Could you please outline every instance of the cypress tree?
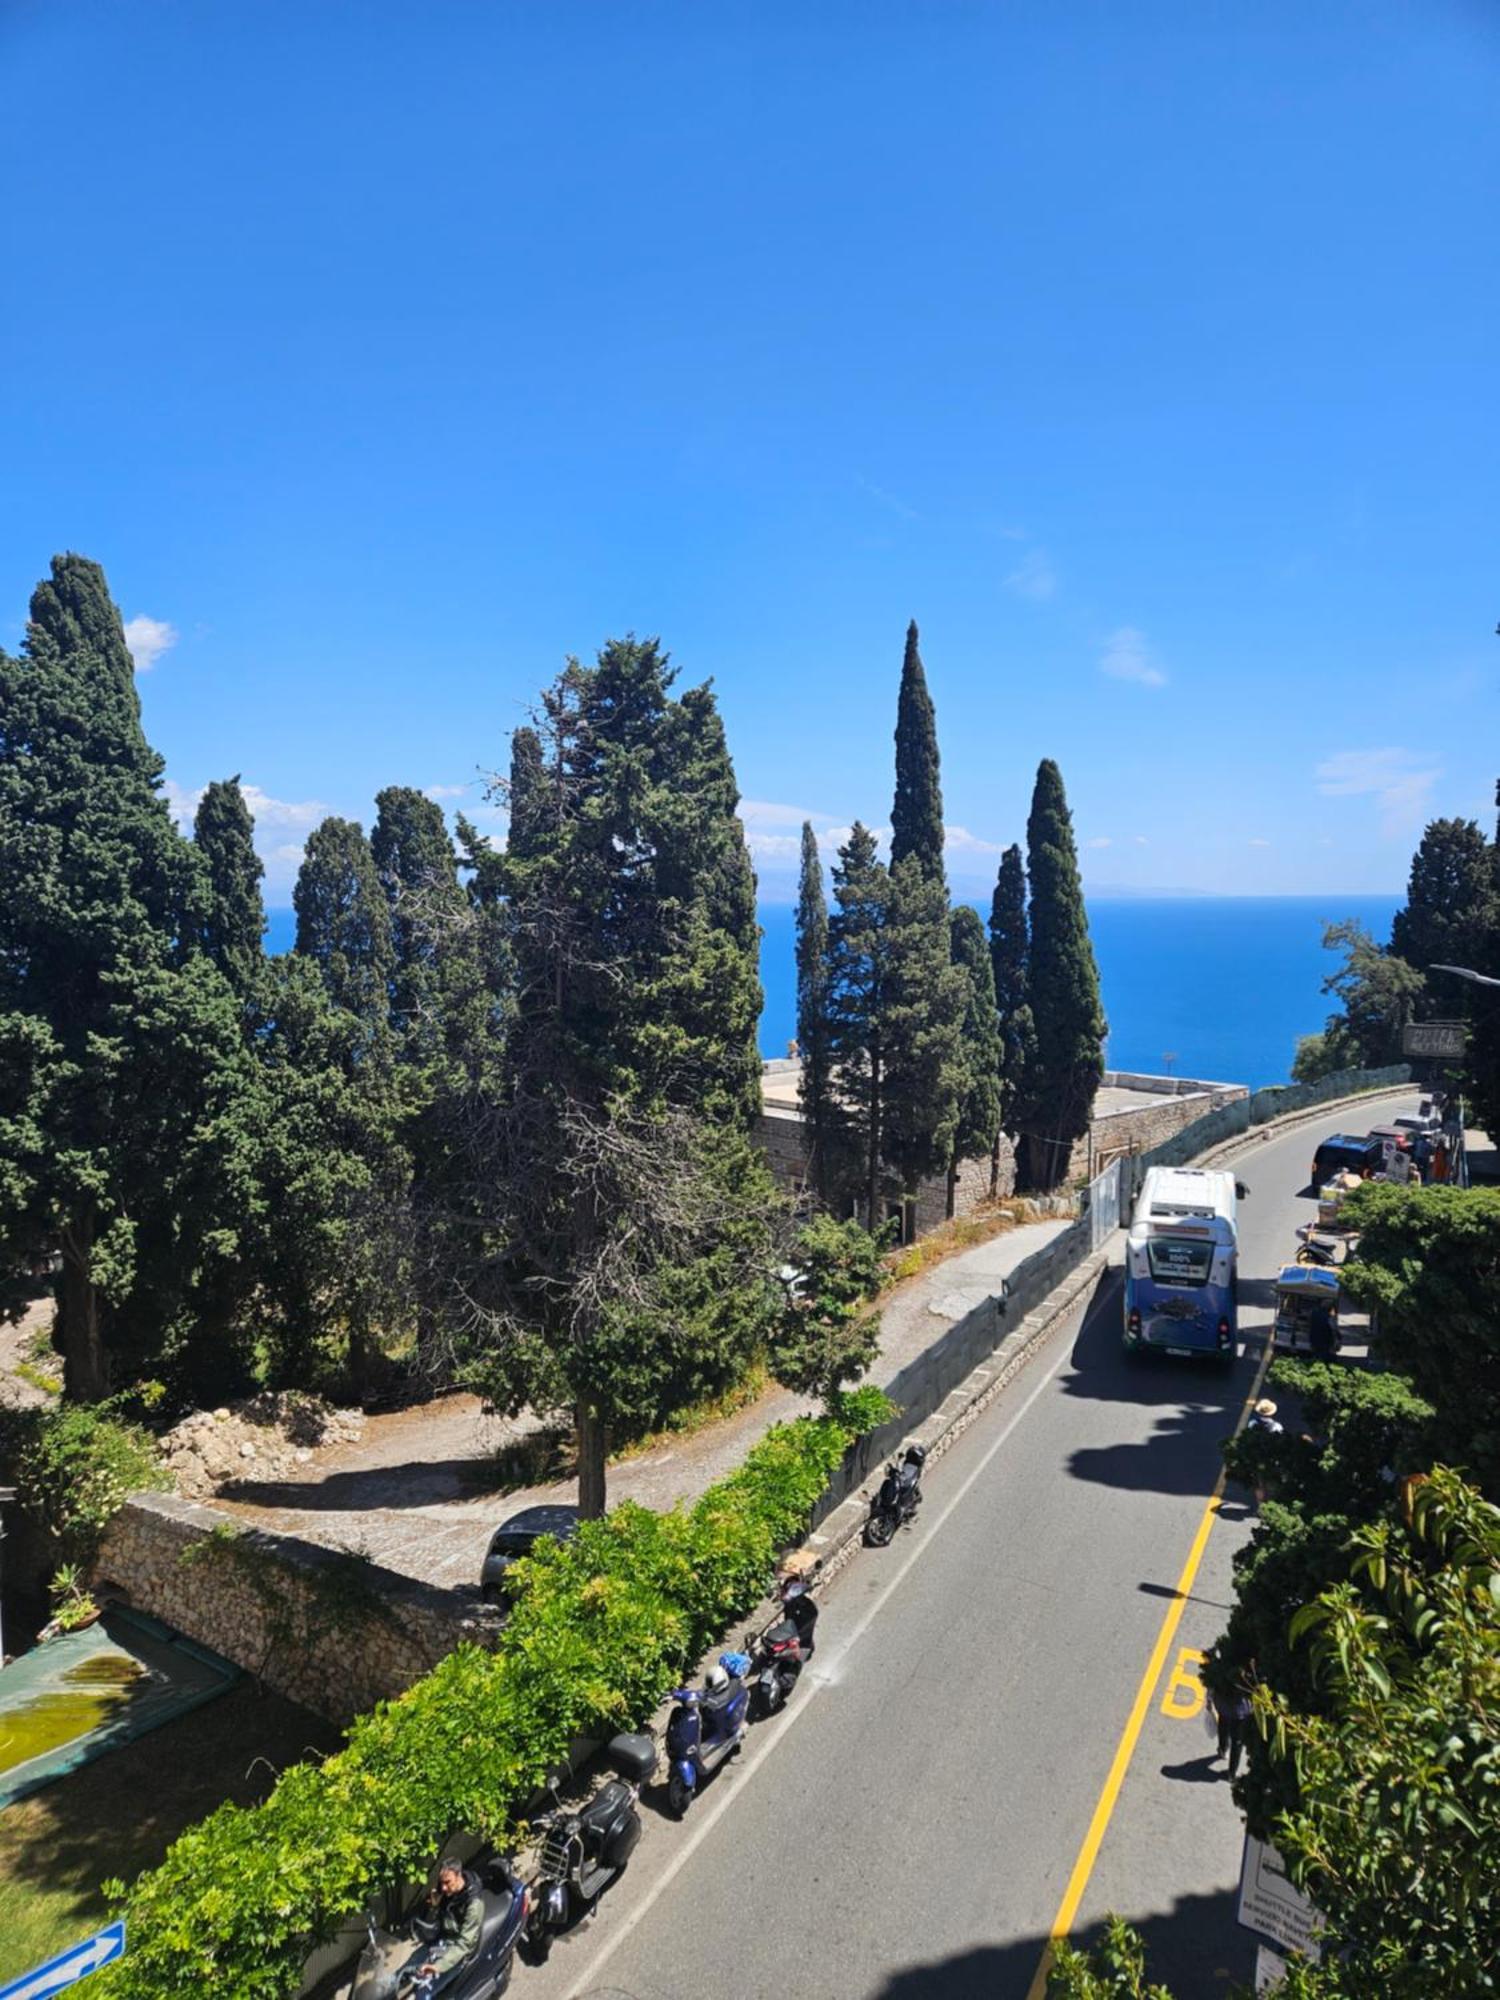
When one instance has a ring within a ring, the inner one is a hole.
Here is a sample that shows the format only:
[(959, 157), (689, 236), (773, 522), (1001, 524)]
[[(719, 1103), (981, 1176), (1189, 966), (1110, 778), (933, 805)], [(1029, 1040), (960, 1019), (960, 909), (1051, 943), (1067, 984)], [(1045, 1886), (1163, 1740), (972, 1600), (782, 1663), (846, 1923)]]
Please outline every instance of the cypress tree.
[[(1500, 1006), (1477, 1004), (1469, 992), (1469, 982), (1455, 982), (1450, 978), (1442, 982), (1454, 1011), (1466, 1005), (1474, 1010), (1463, 1081), (1476, 1119), (1493, 1140), (1500, 1131)], [(1500, 978), (1500, 819), (1497, 819), (1496, 838), (1487, 850), (1490, 867), (1489, 913), (1483, 925), (1474, 958), (1447, 961), (1468, 965), (1492, 977)], [(1462, 984), (1466, 999), (1455, 1004), (1453, 986)], [(1500, 810), (1500, 781), (1495, 786), (1495, 805)]]
[(829, 919), (818, 843), (810, 822), (804, 822), (801, 835), (801, 866), (796, 921), (797, 1031), (800, 1062), (799, 1096), (806, 1139), (809, 1180), (814, 1191), (824, 1201), (831, 1200), (837, 1175), (839, 1119), (832, 1090), (829, 1003)]
[(541, 739), (535, 729), (523, 726), (512, 733), (509, 780), (504, 788), (508, 809), (507, 849), (513, 857), (522, 858), (535, 850), (541, 818), (546, 809), (545, 776)]
[(1094, 1098), (1103, 1074), (1103, 1040), (1107, 1031), (1078, 867), (1071, 819), (1059, 768), (1048, 758), (1039, 765), (1027, 830), (1027, 853), (1030, 897), (1030, 997), (1035, 1022), (1036, 1054), (1027, 1150), (1032, 1185), (1054, 1188), (1066, 1174), (1073, 1143), (1088, 1130)]
[(400, 786), (385, 788), (376, 795), (377, 814), (370, 841), (371, 858), (388, 907), (392, 966), (390, 985), (390, 1023), (399, 1037), (409, 1040), (420, 1036), (428, 1045), (442, 1039), (440, 967), (444, 927), (465, 907), (454, 854), (440, 807), (418, 790)]
[(109, 1389), (112, 1351), (135, 1358), (148, 1343), (181, 1345), (193, 1336), (195, 1293), (219, 1285), (248, 1196), (240, 1171), (251, 1132), (239, 1117), (247, 1057), (232, 993), (196, 947), (210, 910), (202, 858), (175, 828), (159, 789), (162, 763), (146, 742), (124, 629), (97, 564), (65, 554), (35, 593), (20, 657), (0, 656), (0, 1099), (0, 1267), (16, 1272), (55, 1252), (60, 1256), (55, 1334), (69, 1396), (96, 1399)]
[(915, 856), (928, 879), (944, 882), (944, 822), (935, 716), (918, 647), (918, 628), (914, 620), (908, 627), (898, 703), (896, 731), (896, 783), (891, 825), (890, 862), (892, 870), (910, 856)]
[(395, 961), (388, 901), (380, 883), (370, 846), (358, 823), (331, 816), (320, 823), (309, 837), (292, 896), (296, 918), (295, 951), (318, 966), (331, 1002), (363, 1023), (370, 1045), (384, 1042)]
[[(1014, 1137), (1028, 1125), (1029, 1095), (1035, 1060), (1035, 1028), (1030, 1004), (1029, 973), (1029, 942), (1024, 865), (1020, 848), (1012, 844), (1002, 855), (992, 900), (989, 928), (991, 961), (1001, 1042), (1000, 1130)], [(992, 1151), (991, 1194), (998, 1192), (998, 1139)]]
[[(1476, 821), (1456, 818), (1434, 820), (1426, 828), (1411, 863), (1407, 899), (1393, 920), (1390, 950), (1424, 977), (1435, 962), (1477, 967), (1487, 931), (1494, 920), (1491, 854), (1488, 842)], [(1466, 999), (1476, 990), (1465, 984)]]
[(885, 967), (881, 1027), (884, 1072), (882, 1150), (907, 1200), (914, 1198), (923, 1179), (949, 1169), (957, 1126), (962, 1077), (960, 1045), (966, 982), (951, 961), (947, 899), (942, 880), (928, 876), (914, 853), (891, 867), (884, 944)]
[(237, 776), (208, 784), (195, 813), (193, 840), (205, 863), (209, 894), (208, 915), (201, 934), (202, 947), (243, 1001), (254, 992), (263, 964), (263, 943), (266, 921), (261, 889), (264, 870), (253, 845), (253, 821)]
[(884, 1025), (887, 997), (887, 930), (891, 889), (888, 871), (878, 860), (874, 835), (858, 821), (837, 856), (833, 872), (834, 907), (829, 920), (828, 1012), (830, 1073), (833, 1093), (843, 1108), (861, 1156), (868, 1226), (874, 1233), (882, 1227), (882, 1163), (884, 1156), (885, 1066)]
[(1003, 1049), (990, 953), (979, 914), (969, 905), (958, 905), (950, 914), (951, 961), (963, 979), (964, 999), (959, 1046), (961, 1076), (957, 1114), (948, 1176), (947, 1213), (951, 1219), (956, 1208), (957, 1173), (963, 1160), (992, 1155), (1000, 1134)]

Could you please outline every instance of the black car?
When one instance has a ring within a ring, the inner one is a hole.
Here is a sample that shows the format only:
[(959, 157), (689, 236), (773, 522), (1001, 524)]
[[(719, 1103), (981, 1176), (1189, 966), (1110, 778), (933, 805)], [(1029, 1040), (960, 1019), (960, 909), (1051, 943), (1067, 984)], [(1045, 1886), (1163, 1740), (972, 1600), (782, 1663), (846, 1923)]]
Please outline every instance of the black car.
[(1313, 1159), (1310, 1176), (1313, 1189), (1321, 1188), (1338, 1173), (1346, 1171), (1367, 1178), (1379, 1171), (1383, 1163), (1383, 1146), (1380, 1138), (1369, 1134), (1357, 1136), (1342, 1134), (1330, 1137), (1318, 1146)]
[(578, 1507), (560, 1504), (535, 1506), (521, 1511), (497, 1528), (491, 1539), (482, 1569), (481, 1588), (486, 1599), (493, 1602), (504, 1602), (503, 1582), (506, 1571), (516, 1559), (531, 1554), (537, 1542), (548, 1535), (565, 1541), (576, 1534), (580, 1518)]

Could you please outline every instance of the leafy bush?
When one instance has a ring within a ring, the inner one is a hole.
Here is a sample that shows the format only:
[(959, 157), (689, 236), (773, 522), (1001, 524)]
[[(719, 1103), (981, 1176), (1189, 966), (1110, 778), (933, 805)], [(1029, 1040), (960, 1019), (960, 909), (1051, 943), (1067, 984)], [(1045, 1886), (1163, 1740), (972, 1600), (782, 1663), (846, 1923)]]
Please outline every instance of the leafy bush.
[(501, 1841), (513, 1833), (527, 1804), (579, 1735), (599, 1738), (642, 1720), (720, 1633), (763, 1593), (778, 1553), (805, 1532), (811, 1510), (854, 1435), (847, 1422), (823, 1416), (776, 1427), (691, 1509), (658, 1515), (629, 1502), (515, 1565), (507, 1582), (516, 1603), (493, 1654), (462, 1646), (404, 1694), (355, 1722), (343, 1750), (322, 1764), (292, 1767), (259, 1808), (224, 1806), (176, 1842), (160, 1867), (138, 1880), (125, 1903), (131, 1950), (118, 1965), (97, 1976), (101, 2000), (157, 2000), (209, 1990), (244, 2000), (279, 2000), (295, 1991), (308, 1949), (389, 1882), (417, 1875), (456, 1829)]
[(24, 1511), (47, 1533), (66, 1561), (86, 1565), (94, 1557), (105, 1529), (130, 1493), (169, 1483), (148, 1432), (120, 1419), (109, 1404), (68, 1404), (57, 1408), (0, 1411), (0, 1460), (11, 1467)]

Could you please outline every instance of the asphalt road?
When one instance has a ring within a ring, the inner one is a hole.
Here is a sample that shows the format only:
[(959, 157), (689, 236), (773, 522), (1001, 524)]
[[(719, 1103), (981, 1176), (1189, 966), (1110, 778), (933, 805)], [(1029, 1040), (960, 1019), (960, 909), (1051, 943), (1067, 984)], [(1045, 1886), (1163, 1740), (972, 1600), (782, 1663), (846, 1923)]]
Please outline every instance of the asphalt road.
[[(816, 1995), (822, 2000), (1026, 2000), (1068, 1884), (1084, 1875), (1075, 1937), (1113, 1908), (1146, 1930), (1155, 1974), (1188, 2000), (1253, 1976), (1254, 1944), (1233, 1922), (1242, 1830), (1204, 1723), (1191, 1654), (1218, 1635), (1230, 1597), (1231, 1554), (1250, 1529), (1242, 1496), (1208, 1515), (1220, 1454), (1255, 1378), (1268, 1320), (1269, 1283), (1312, 1209), (1302, 1194), (1314, 1145), (1346, 1121), (1333, 1118), (1245, 1148), (1234, 1167), (1251, 1192), (1241, 1210), (1241, 1356), (1232, 1373), (1155, 1356), (1135, 1362), (1121, 1351), (1118, 1273), (930, 1473), (922, 1522), (885, 1551), (865, 1552), (828, 1588), (814, 1669), (783, 1716), (754, 1730), (744, 1753), (714, 1780), (679, 1828), (648, 1804), (647, 1834), (626, 1879), (523, 1985), (531, 2000), (704, 2000)], [(1185, 1562), (1201, 1543), (1201, 1563), (1184, 1602), (1177, 1593)], [(1102, 1832), (1100, 1798), (1114, 1769), (1119, 1791)], [(1127, 1763), (1120, 1742), (1134, 1711), (1143, 1718)], [(1163, 1651), (1163, 1621), (1181, 1619)]]

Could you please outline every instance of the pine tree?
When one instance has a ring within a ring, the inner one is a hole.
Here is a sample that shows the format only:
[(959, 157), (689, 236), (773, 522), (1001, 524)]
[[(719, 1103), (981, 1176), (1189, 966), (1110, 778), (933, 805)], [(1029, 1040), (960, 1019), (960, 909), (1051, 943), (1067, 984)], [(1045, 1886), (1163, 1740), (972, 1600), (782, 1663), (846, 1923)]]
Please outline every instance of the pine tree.
[(1049, 758), (1039, 766), (1026, 832), (1030, 901), (1030, 995), (1036, 1035), (1035, 1081), (1029, 1092), (1027, 1155), (1032, 1185), (1053, 1188), (1065, 1177), (1073, 1143), (1088, 1130), (1094, 1098), (1103, 1074), (1103, 1040), (1107, 1032), (1076, 855), (1072, 824), (1059, 767)]
[[(1428, 824), (1412, 860), (1406, 903), (1393, 920), (1390, 950), (1424, 977), (1437, 962), (1475, 968), (1495, 913), (1491, 855), (1485, 836), (1476, 821), (1460, 819), (1439, 819)], [(1465, 999), (1475, 990), (1465, 986)]]
[(200, 939), (202, 947), (243, 1001), (254, 992), (263, 964), (263, 943), (266, 921), (261, 889), (264, 870), (253, 844), (253, 821), (237, 776), (208, 784), (195, 812), (193, 839), (205, 863), (210, 897), (208, 915)]
[(892, 866), (885, 935), (885, 974), (881, 1028), (884, 1072), (882, 1150), (907, 1202), (913, 1201), (923, 1180), (949, 1169), (957, 1126), (963, 1069), (960, 1044), (966, 993), (964, 975), (952, 964), (946, 891), (941, 880), (926, 875), (916, 854)]
[(247, 1057), (233, 994), (196, 948), (210, 914), (203, 859), (175, 828), (160, 790), (162, 763), (147, 743), (120, 615), (97, 564), (65, 554), (35, 592), (21, 657), (0, 656), (0, 1100), (0, 1237), (4, 1266), (16, 1272), (55, 1252), (60, 1256), (55, 1333), (69, 1396), (91, 1400), (109, 1389), (112, 1352), (133, 1358), (144, 1345), (189, 1340), (198, 1289), (219, 1290), (247, 1194), (239, 1172), (251, 1134), (239, 1117)]
[(918, 627), (913, 620), (908, 627), (898, 703), (896, 732), (896, 785), (891, 824), (890, 863), (892, 869), (909, 856), (915, 856), (927, 878), (944, 882), (944, 823), (935, 717), (918, 648)]
[(377, 814), (370, 841), (371, 858), (388, 906), (391, 949), (390, 1016), (392, 1028), (415, 1055), (418, 1043), (429, 1046), (442, 1040), (440, 964), (446, 927), (463, 910), (465, 901), (458, 879), (455, 856), (439, 805), (410, 787), (388, 787), (376, 794)]
[(371, 1045), (384, 1043), (395, 963), (389, 904), (380, 883), (370, 846), (358, 823), (331, 816), (320, 823), (309, 837), (292, 896), (297, 919), (295, 951), (317, 964), (332, 1004), (362, 1022)]
[[(1035, 1063), (1035, 1026), (1030, 1004), (1029, 971), (1029, 942), (1024, 864), (1019, 846), (1011, 845), (1002, 855), (992, 900), (989, 928), (991, 961), (1001, 1042), (1001, 1083), (1000, 1130), (1014, 1137), (1029, 1126), (1030, 1093)], [(992, 1150), (991, 1193), (998, 1192), (999, 1140)]]
[(877, 860), (875, 836), (858, 821), (837, 856), (833, 871), (834, 907), (829, 920), (828, 1016), (830, 1073), (833, 1093), (847, 1114), (851, 1136), (862, 1158), (867, 1224), (873, 1233), (882, 1228), (882, 1164), (884, 1156), (885, 1057), (883, 1033), (887, 995), (887, 930), (891, 886), (887, 868)]
[(801, 838), (801, 868), (796, 919), (797, 1034), (800, 1063), (799, 1096), (806, 1142), (809, 1181), (815, 1193), (824, 1201), (832, 1200), (842, 1154), (839, 1110), (832, 1091), (829, 1004), (829, 921), (818, 842), (810, 823), (804, 821)]
[(509, 779), (503, 788), (508, 809), (507, 851), (515, 858), (523, 858), (535, 850), (534, 831), (546, 810), (545, 783), (541, 741), (536, 729), (524, 726), (515, 730), (512, 737)]
[[(1487, 1005), (1466, 994), (1465, 999), (1450, 1002), (1455, 1013), (1466, 1004), (1474, 1012), (1463, 1079), (1476, 1121), (1493, 1139), (1500, 1130), (1500, 1006)], [(1500, 978), (1500, 822), (1497, 822), (1496, 839), (1487, 849), (1490, 866), (1490, 914), (1484, 924), (1474, 958), (1449, 962), (1466, 964), (1493, 978)], [(1462, 983), (1439, 975), (1440, 988), (1450, 995)], [(1500, 781), (1495, 788), (1495, 804), (1500, 810)]]
[(950, 945), (953, 964), (964, 980), (964, 1002), (959, 1047), (961, 1074), (957, 1116), (948, 1176), (947, 1215), (955, 1214), (958, 1169), (964, 1160), (992, 1155), (1000, 1134), (1003, 1048), (990, 953), (979, 914), (969, 905), (958, 905), (950, 912)]
[(466, 1211), (483, 1220), (491, 1254), (462, 1272), (465, 1304), (482, 1316), (479, 1368), (505, 1406), (571, 1407), (578, 1444), (580, 1508), (590, 1517), (604, 1510), (607, 1439), (734, 1381), (770, 1324), (773, 1189), (748, 1132), (752, 1036), (759, 1003), (753, 892), (722, 731), (708, 690), (674, 700), (669, 660), (655, 641), (628, 639), (607, 644), (591, 669), (572, 661), (543, 696), (536, 743), (512, 755), (524, 798), (538, 802), (498, 865), (516, 977), (506, 1100), (471, 1134), (475, 1184)]

